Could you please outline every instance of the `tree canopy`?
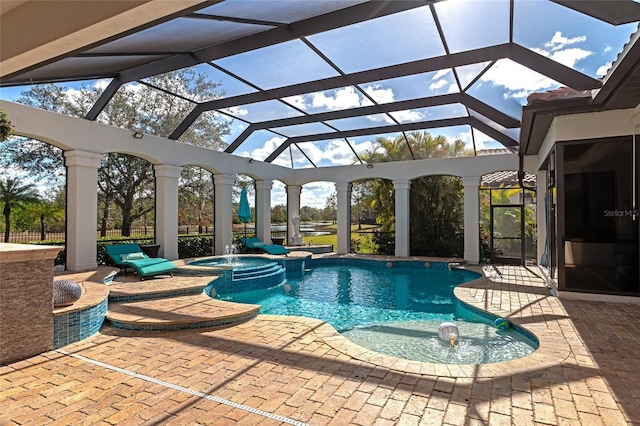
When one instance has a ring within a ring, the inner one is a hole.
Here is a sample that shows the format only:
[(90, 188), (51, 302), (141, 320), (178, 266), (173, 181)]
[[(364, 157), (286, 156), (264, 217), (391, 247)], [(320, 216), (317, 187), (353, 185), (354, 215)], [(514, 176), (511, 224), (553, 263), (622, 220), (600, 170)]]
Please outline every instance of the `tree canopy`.
[(33, 184), (23, 184), (20, 180), (9, 178), (4, 179), (0, 179), (0, 200), (3, 204), (3, 214), (5, 217), (5, 228), (4, 241), (5, 243), (9, 242), (11, 224), (10, 215), (13, 207), (27, 203), (37, 201), (39, 198), (37, 193)]
[[(142, 81), (123, 86), (98, 116), (97, 121), (114, 126), (164, 137), (168, 136), (176, 126), (193, 108), (197, 102), (219, 98), (223, 94), (218, 84), (207, 81), (205, 77), (191, 69), (182, 69), (174, 72), (152, 77)], [(129, 235), (133, 221), (153, 212), (153, 172), (151, 164), (139, 158), (119, 153), (106, 154), (99, 169), (98, 188), (100, 217), (100, 227), (103, 234), (108, 226), (121, 226), (123, 236)], [(6, 167), (18, 165), (36, 179), (59, 185), (64, 175), (63, 158), (61, 150), (47, 143), (15, 137), (4, 142), (0, 163)], [(78, 90), (70, 91), (54, 84), (32, 86), (29, 90), (22, 92), (17, 102), (38, 108), (78, 117), (84, 117), (102, 94), (104, 84), (83, 84)], [(203, 116), (180, 137), (179, 141), (220, 151), (225, 145), (221, 137), (229, 132), (229, 122), (217, 116), (209, 114)], [(181, 188), (198, 188), (198, 193), (205, 197), (214, 191), (209, 173), (194, 172), (187, 168), (180, 181)], [(182, 197), (183, 207), (188, 210), (201, 209), (203, 202), (193, 197)], [(119, 223), (115, 224), (111, 206), (116, 206), (119, 212), (116, 216)], [(165, 90), (181, 93), (181, 97), (169, 96)]]

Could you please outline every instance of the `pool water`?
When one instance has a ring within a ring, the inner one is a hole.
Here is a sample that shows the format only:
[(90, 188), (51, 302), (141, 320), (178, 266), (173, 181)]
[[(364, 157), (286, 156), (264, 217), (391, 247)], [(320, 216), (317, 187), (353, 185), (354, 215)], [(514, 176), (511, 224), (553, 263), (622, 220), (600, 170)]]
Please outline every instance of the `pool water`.
[(216, 267), (221, 266), (231, 266), (235, 269), (241, 269), (264, 266), (274, 262), (270, 260), (258, 257), (229, 255), (219, 257), (202, 259), (190, 262), (191, 265)]
[[(470, 271), (442, 268), (371, 268), (346, 266), (318, 266), (296, 279), (288, 279), (285, 283), (267, 289), (229, 294), (218, 294), (215, 298), (244, 303), (260, 304), (262, 314), (306, 316), (326, 321), (347, 338), (360, 345), (376, 351), (410, 360), (461, 364), (497, 362), (521, 357), (534, 352), (537, 346), (533, 339), (514, 330), (498, 331), (493, 326), (493, 319), (488, 315), (481, 315), (457, 301), (452, 291), (458, 284), (478, 278), (479, 274)], [(459, 327), (460, 339), (454, 349), (438, 338), (437, 329), (442, 322), (453, 322)]]

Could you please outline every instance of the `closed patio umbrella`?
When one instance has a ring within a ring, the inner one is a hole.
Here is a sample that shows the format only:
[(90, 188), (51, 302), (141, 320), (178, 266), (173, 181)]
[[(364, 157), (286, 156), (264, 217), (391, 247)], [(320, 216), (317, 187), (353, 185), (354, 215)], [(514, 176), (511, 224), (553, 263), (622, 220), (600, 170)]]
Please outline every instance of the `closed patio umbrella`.
[(243, 187), (241, 191), (239, 206), (238, 211), (238, 217), (240, 221), (244, 223), (244, 235), (246, 238), (246, 224), (251, 220), (252, 216), (249, 204), (247, 192), (246, 187)]

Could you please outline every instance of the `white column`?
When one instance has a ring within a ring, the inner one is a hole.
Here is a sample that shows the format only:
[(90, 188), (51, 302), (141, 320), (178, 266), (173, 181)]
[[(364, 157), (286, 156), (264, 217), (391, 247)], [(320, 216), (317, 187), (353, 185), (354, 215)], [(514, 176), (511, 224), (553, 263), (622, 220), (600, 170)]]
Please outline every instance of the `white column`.
[(287, 185), (287, 243), (288, 244), (292, 243), (295, 232), (295, 228), (292, 222), (293, 218), (300, 215), (300, 198), (301, 194), (302, 186), (298, 185)]
[(103, 155), (95, 153), (74, 150), (64, 152), (67, 175), (67, 195), (66, 218), (67, 227), (66, 238), (66, 269), (73, 271), (79, 271), (97, 268), (97, 207), (98, 202), (97, 187), (98, 171)]
[(351, 197), (352, 183), (335, 183), (337, 194), (337, 254), (345, 254), (350, 252), (351, 234), (351, 220), (350, 216), (351, 202)]
[(232, 201), (233, 185), (235, 181), (234, 175), (224, 174), (214, 174), (214, 180), (215, 192), (214, 196), (215, 208), (215, 216), (214, 220), (215, 230), (215, 238), (214, 255), (222, 255), (226, 252), (224, 247), (233, 243), (233, 214)]
[(407, 257), (410, 253), (410, 191), (411, 181), (407, 180), (393, 181), (395, 193), (395, 256), (402, 257)]
[(267, 244), (271, 244), (271, 197), (272, 181), (255, 181), (256, 199), (255, 212), (256, 216), (255, 220), (256, 232), (256, 236), (261, 240)]
[(545, 200), (547, 193), (547, 170), (539, 170), (536, 174), (536, 206), (537, 212), (536, 217), (537, 225), (536, 223), (537, 231), (537, 256), (536, 263), (539, 264), (545, 249), (545, 244), (547, 236), (547, 224)]
[(478, 264), (480, 259), (479, 248), (479, 193), (480, 177), (463, 177), (464, 195), (464, 259), (471, 264)]
[(154, 165), (154, 173), (156, 181), (156, 198), (155, 221), (155, 240), (156, 244), (160, 244), (159, 256), (171, 260), (178, 259), (178, 186), (181, 173), (183, 167), (170, 165)]

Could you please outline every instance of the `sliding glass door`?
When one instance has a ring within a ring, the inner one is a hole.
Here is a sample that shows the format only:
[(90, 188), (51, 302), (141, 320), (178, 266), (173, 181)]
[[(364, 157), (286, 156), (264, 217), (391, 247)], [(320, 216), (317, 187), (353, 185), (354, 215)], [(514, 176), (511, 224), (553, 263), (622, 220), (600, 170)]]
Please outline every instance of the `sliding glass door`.
[(556, 243), (558, 251), (560, 290), (629, 295), (640, 295), (640, 288), (638, 272), (639, 259), (638, 174), (638, 152), (635, 139), (630, 136), (625, 138), (561, 143), (556, 144), (558, 202), (557, 233)]

